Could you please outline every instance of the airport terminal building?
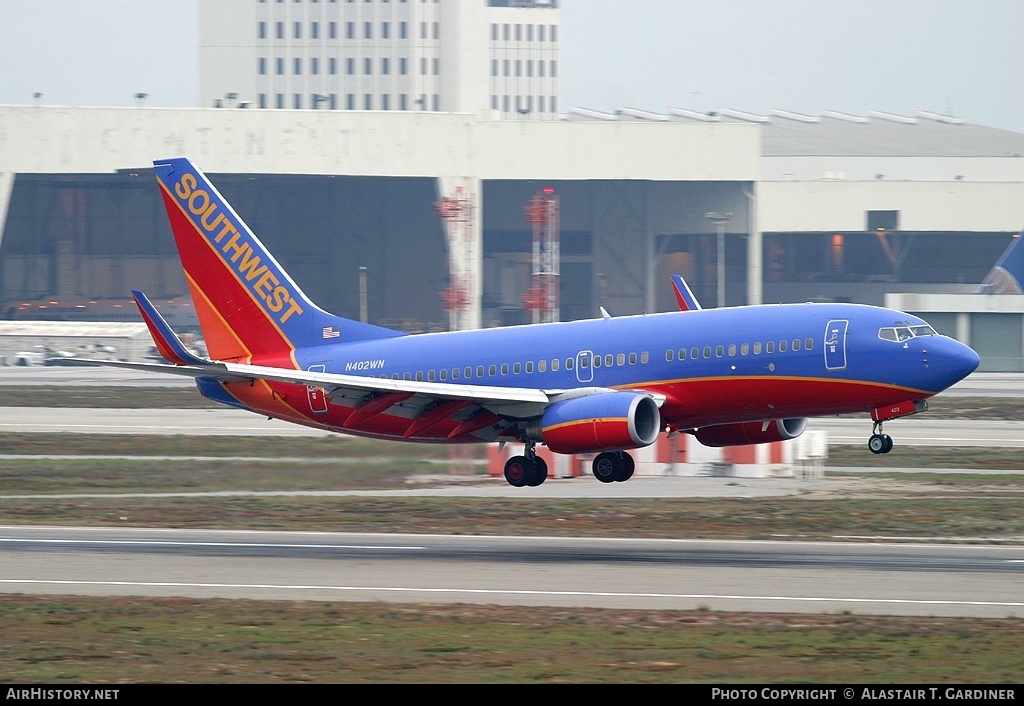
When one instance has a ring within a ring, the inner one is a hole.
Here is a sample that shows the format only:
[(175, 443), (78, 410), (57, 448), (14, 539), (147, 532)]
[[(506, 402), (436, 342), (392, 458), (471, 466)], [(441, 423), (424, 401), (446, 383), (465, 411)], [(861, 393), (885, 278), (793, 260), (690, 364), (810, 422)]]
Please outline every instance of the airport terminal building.
[[(332, 313), (413, 331), (529, 323), (544, 313), (564, 320), (674, 309), (669, 274), (683, 274), (703, 306), (828, 300), (904, 306), (980, 351), (983, 370), (1024, 370), (1024, 295), (975, 295), (978, 285), (1024, 223), (1024, 136), (937, 114), (752, 114), (732, 110), (605, 113), (559, 105), (558, 1), (489, 0), (480, 3), (288, 2), (235, 0), (200, 4), (201, 109), (0, 106), (0, 318), (133, 319), (129, 290), (144, 289), (178, 327), (189, 324), (187, 290), (152, 170), (153, 159), (186, 155), (200, 167), (311, 298)], [(539, 302), (537, 283), (555, 281), (556, 302)], [(223, 33), (239, 17), (240, 35)], [(552, 206), (539, 217), (539, 197)]]

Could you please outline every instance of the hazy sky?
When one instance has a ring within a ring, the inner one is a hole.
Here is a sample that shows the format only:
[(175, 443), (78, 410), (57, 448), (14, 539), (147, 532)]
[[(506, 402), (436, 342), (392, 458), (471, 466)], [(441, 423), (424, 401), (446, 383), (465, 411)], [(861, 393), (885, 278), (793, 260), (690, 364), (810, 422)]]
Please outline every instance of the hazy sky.
[[(562, 0), (562, 109), (577, 105), (611, 112), (625, 106), (663, 112), (668, 105), (706, 111), (730, 108), (765, 114), (774, 108), (816, 114), (827, 109), (863, 115), (872, 109), (909, 115), (915, 109), (952, 114), (974, 123), (1024, 132), (1024, 0)], [(46, 105), (134, 105), (137, 91), (149, 94), (145, 105), (194, 107), (198, 104), (197, 0), (0, 0), (0, 104), (30, 104), (36, 91)]]

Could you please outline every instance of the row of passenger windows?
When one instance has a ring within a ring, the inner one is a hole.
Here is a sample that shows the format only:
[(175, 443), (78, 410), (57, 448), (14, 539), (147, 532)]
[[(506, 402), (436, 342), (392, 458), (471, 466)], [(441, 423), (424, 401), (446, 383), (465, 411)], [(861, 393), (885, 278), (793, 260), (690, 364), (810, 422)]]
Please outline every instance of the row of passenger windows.
[[(552, 359), (550, 362), (546, 360), (496, 364), (487, 366), (479, 365), (475, 367), (467, 366), (463, 368), (443, 369), (439, 371), (428, 370), (425, 375), (423, 371), (415, 372), (415, 380), (428, 382), (467, 379), (497, 376), (500, 369), (500, 375), (543, 373), (549, 371), (558, 372), (563, 364), (559, 359)], [(580, 368), (585, 369), (590, 367), (592, 361), (594, 368), (618, 366), (632, 365), (649, 363), (649, 355), (646, 351), (639, 354), (635, 352), (603, 355), (584, 356), (580, 358)], [(565, 370), (571, 371), (576, 367), (576, 358), (566, 358), (564, 362)], [(408, 380), (414, 379), (413, 374), (408, 372), (400, 376), (397, 372), (390, 375), (393, 380), (401, 379)], [(388, 374), (382, 374), (380, 378), (389, 378)]]
[[(813, 350), (813, 338), (807, 338), (802, 341), (794, 338), (791, 342), (786, 340), (775, 341), (761, 342), (737, 344), (730, 344), (727, 348), (729, 356), (741, 355), (745, 356), (750, 354), (759, 355), (763, 352), (770, 354), (776, 351), (781, 352), (808, 350)], [(689, 359), (695, 359), (704, 358), (709, 360), (712, 356), (712, 346), (706, 346), (702, 348), (694, 347), (689, 349)], [(676, 351), (670, 349), (666, 351), (665, 357), (666, 361), (672, 361), (677, 358), (681, 361), (687, 359), (688, 352), (686, 348), (681, 348)], [(726, 346), (719, 345), (714, 348), (714, 357), (724, 357), (726, 353)]]
[[(699, 347), (666, 350), (666, 361), (719, 357), (730, 356), (768, 353), (813, 350), (813, 338), (749, 343)], [(491, 377), (497, 376), (500, 368), (500, 375), (543, 373), (549, 369), (553, 372), (559, 371), (562, 364), (559, 359), (552, 359), (550, 363), (546, 360), (508, 363), (471, 367), (423, 371), (415, 372), (415, 380), (428, 382)], [(579, 357), (580, 369), (623, 366), (649, 363), (649, 352), (638, 352), (584, 356)], [(413, 380), (413, 374), (408, 372), (401, 376), (395, 372), (389, 376), (393, 379)], [(576, 363), (576, 358), (566, 358), (564, 364), (565, 370), (573, 370)], [(388, 374), (382, 374), (380, 378), (389, 378)]]

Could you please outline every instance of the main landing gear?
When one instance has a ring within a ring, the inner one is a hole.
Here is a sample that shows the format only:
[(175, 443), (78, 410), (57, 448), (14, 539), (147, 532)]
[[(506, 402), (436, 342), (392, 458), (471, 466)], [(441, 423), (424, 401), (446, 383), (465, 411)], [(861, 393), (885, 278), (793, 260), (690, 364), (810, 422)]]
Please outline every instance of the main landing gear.
[(606, 483), (625, 481), (632, 477), (635, 469), (635, 462), (629, 454), (622, 451), (615, 452), (604, 452), (597, 455), (593, 461), (593, 474), (600, 481)]
[(873, 425), (873, 432), (868, 442), (868, 447), (871, 452), (875, 454), (887, 454), (893, 449), (893, 440), (889, 435), (882, 433), (882, 422), (875, 422)]
[(504, 475), (507, 482), (514, 487), (533, 486), (539, 486), (546, 480), (548, 472), (546, 461), (536, 455), (534, 442), (526, 442), (525, 455), (511, 457), (505, 464)]

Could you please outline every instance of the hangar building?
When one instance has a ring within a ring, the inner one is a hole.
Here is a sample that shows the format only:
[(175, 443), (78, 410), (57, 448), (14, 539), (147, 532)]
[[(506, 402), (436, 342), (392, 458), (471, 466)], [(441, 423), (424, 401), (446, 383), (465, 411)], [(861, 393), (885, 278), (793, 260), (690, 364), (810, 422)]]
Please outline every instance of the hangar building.
[[(882, 304), (889, 293), (973, 292), (1024, 221), (1024, 136), (929, 113), (807, 116), (781, 111), (762, 116), (724, 110), (712, 114), (570, 111), (557, 120), (502, 120), (500, 112), (101, 108), (0, 106), (0, 298), (6, 318), (20, 317), (38, 301), (82, 311), (143, 288), (152, 298), (170, 300), (187, 292), (151, 169), (152, 159), (186, 154), (203, 169), (306, 292), (324, 308), (346, 316), (413, 330), (515, 324), (531, 320), (524, 300), (531, 287), (534, 237), (524, 209), (543, 188), (558, 195), (560, 319), (594, 317), (603, 305), (613, 316), (674, 308), (668, 273), (683, 273), (704, 305), (781, 302), (826, 299)], [(1021, 370), (1021, 306), (1013, 303), (999, 326), (999, 369)], [(973, 335), (987, 326), (965, 325), (952, 311), (934, 323), (987, 353)], [(469, 204), (461, 223), (438, 218), (437, 202), (457, 197)], [(446, 310), (442, 295), (457, 281), (465, 292), (464, 305)]]

